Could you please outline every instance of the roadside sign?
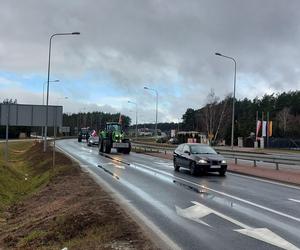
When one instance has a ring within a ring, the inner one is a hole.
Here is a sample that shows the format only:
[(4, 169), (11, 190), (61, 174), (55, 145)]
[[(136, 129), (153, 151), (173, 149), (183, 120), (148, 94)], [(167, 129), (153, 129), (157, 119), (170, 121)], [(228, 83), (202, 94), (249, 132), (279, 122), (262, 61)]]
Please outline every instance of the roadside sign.
[[(6, 126), (6, 135), (5, 156), (5, 162), (7, 165), (8, 159), (8, 138), (9, 126), (20, 126), (37, 127), (41, 127), (46, 126), (46, 117), (47, 105), (38, 105), (16, 104), (0, 104), (0, 126)], [(63, 106), (48, 106), (48, 123), (47, 123), (49, 127), (53, 126), (54, 128), (62, 126), (62, 116)], [(54, 129), (54, 136), (56, 136), (56, 129)]]
[[(47, 105), (38, 105), (16, 104), (0, 104), (0, 125), (5, 126), (8, 124), (10, 126), (36, 126), (38, 127), (46, 125), (46, 111)], [(54, 126), (54, 121), (56, 126), (61, 127), (62, 125), (62, 118), (63, 106), (48, 106), (48, 126)]]

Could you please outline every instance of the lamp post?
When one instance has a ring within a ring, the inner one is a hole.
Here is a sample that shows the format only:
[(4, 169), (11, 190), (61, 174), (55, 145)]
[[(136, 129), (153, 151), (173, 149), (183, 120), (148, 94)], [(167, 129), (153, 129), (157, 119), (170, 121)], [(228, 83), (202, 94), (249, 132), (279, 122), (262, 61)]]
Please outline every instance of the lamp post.
[(147, 90), (154, 91), (156, 94), (156, 116), (155, 131), (155, 135), (157, 138), (157, 127), (158, 113), (158, 91), (155, 89), (150, 88), (146, 87), (143, 88)]
[[(43, 99), (42, 103), (44, 106), (44, 94), (45, 84), (48, 82), (43, 82), (43, 96), (42, 100)], [(43, 139), (44, 133), (44, 128), (42, 125), (41, 130), (42, 130), (41, 135)], [(59, 82), (59, 81), (57, 78), (56, 80), (48, 81), (51, 82)]]
[(235, 108), (235, 100), (236, 84), (236, 64), (237, 66), (236, 60), (232, 57), (227, 56), (220, 53), (215, 53), (216, 56), (220, 56), (231, 60), (234, 62), (234, 86), (233, 97), (232, 114), (232, 121), (231, 138), (231, 149), (233, 149), (234, 133), (234, 124)]
[(127, 102), (133, 104), (136, 106), (136, 127), (135, 131), (136, 129), (135, 136), (137, 140), (138, 129), (137, 126), (138, 121), (137, 114), (138, 113), (137, 110), (138, 109), (137, 106), (138, 108), (137, 103), (130, 101)]
[[(45, 84), (48, 82), (44, 82), (43, 85), (43, 106), (44, 104), (44, 94)], [(57, 79), (55, 80), (49, 81), (49, 83), (52, 82), (59, 82), (61, 81)]]
[(50, 68), (51, 50), (51, 46), (52, 38), (55, 36), (75, 35), (80, 35), (80, 32), (72, 32), (70, 33), (56, 33), (51, 35), (49, 42), (49, 51), (48, 64), (48, 68), (47, 85), (47, 91), (46, 108), (46, 119), (45, 130), (44, 147), (44, 152), (46, 152), (47, 146), (47, 136), (48, 118), (48, 113), (49, 95), (49, 90)]

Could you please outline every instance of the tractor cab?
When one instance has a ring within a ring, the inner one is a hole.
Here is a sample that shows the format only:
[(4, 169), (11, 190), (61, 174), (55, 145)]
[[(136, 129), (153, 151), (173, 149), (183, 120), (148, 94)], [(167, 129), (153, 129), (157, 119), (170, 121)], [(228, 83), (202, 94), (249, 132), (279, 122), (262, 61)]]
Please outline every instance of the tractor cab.
[(112, 122), (111, 123), (107, 123), (106, 126), (106, 131), (111, 131), (111, 132), (115, 131), (116, 132), (120, 132), (122, 131), (122, 127), (120, 123), (116, 123)]

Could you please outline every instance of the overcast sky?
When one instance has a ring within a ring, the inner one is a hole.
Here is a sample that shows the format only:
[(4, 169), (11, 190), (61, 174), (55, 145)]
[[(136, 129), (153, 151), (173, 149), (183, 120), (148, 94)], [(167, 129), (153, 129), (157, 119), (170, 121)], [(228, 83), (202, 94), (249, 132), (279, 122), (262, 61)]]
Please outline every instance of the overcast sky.
[(231, 60), (213, 55), (216, 51), (235, 58), (237, 62), (237, 98), (252, 98), (269, 93), (300, 89), (300, 24), (299, 20), (300, 0), (253, 0), (249, 1), (231, 0), (148, 0), (79, 0), (69, 1), (53, 0), (49, 1), (29, 0), (0, 0), (0, 102), (5, 98), (17, 99), (19, 103), (42, 104), (43, 84), (47, 79), (47, 71), (49, 39), (52, 33), (80, 31), (81, 36), (58, 36), (53, 38), (51, 60), (51, 80), (60, 79), (60, 83), (50, 83), (50, 103), (64, 105), (64, 112), (92, 111), (121, 112), (134, 118), (136, 106), (128, 104), (128, 100), (138, 103), (139, 122), (155, 122), (155, 93), (142, 88), (146, 86), (156, 89), (159, 94), (159, 121), (178, 121), (188, 107), (199, 108), (205, 104), (206, 97), (212, 88), (221, 99), (232, 93), (233, 85), (234, 64)]

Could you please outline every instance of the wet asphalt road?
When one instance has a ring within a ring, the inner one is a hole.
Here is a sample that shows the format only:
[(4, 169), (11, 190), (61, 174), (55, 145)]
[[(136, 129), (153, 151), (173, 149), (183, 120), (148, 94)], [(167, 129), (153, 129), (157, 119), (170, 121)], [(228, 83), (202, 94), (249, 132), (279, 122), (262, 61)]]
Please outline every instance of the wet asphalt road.
[(75, 140), (62, 140), (57, 142), (57, 146), (81, 162), (82, 166), (98, 176), (115, 190), (161, 230), (171, 240), (181, 249), (300, 249), (300, 188), (240, 175), (227, 173), (226, 177), (221, 177), (216, 174), (196, 177), (191, 176), (188, 171), (182, 169), (178, 172), (174, 172), (172, 161), (157, 158), (145, 155), (133, 153), (129, 155), (118, 154), (114, 150), (109, 156), (110, 158), (99, 155), (97, 147), (87, 147), (86, 143), (79, 143)]

